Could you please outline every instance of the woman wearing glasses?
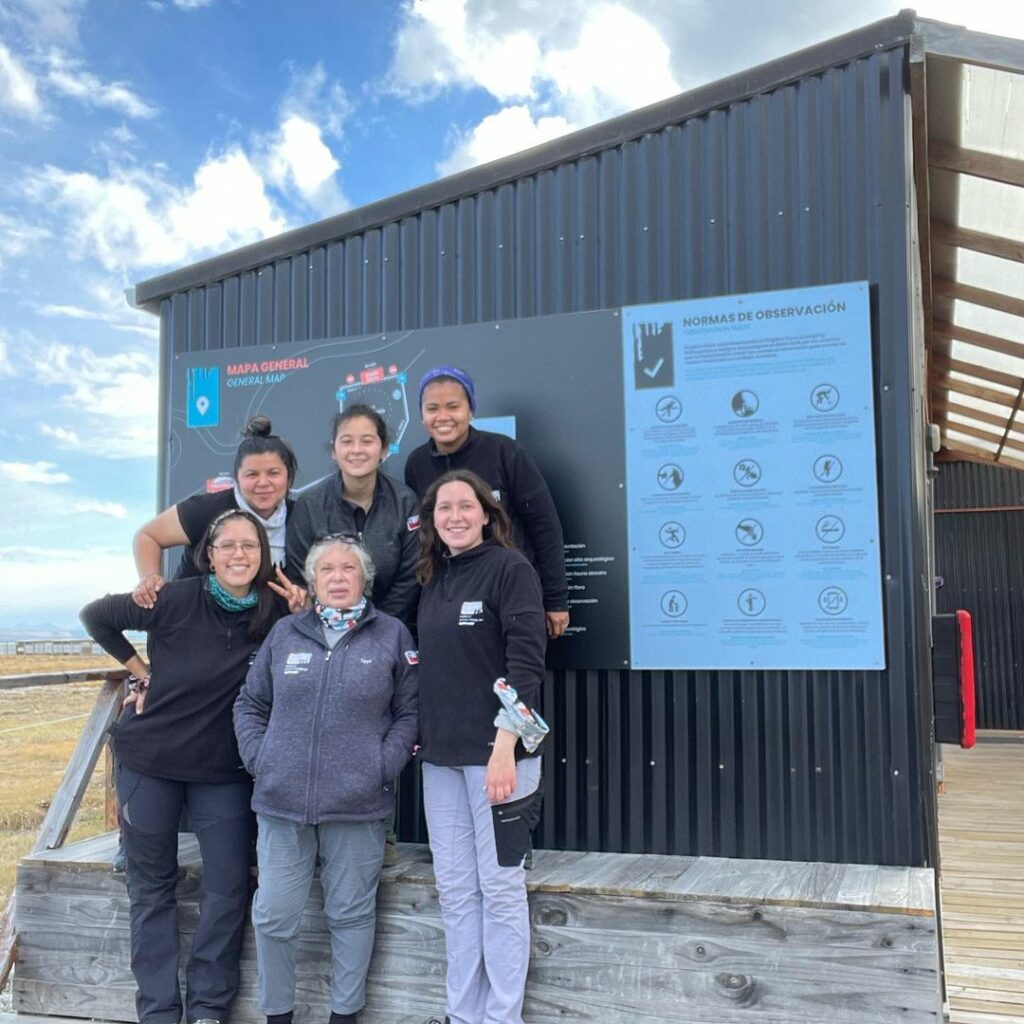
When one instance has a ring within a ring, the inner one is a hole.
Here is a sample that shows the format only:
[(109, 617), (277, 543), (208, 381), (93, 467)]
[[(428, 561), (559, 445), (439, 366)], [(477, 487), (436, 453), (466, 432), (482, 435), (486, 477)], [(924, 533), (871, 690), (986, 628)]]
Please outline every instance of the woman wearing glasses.
[(383, 417), (370, 405), (353, 405), (333, 417), (329, 446), (337, 471), (299, 495), (289, 519), (286, 572), (293, 582), (303, 585), (306, 557), (315, 540), (328, 535), (352, 535), (368, 550), (376, 570), (371, 595), (375, 608), (408, 623), (412, 623), (419, 594), (414, 571), (418, 554), (418, 500), (412, 490), (379, 469), (389, 450), (388, 431)]
[[(179, 987), (179, 938), (176, 906), (178, 822), (186, 806), (203, 856), (198, 921), (186, 976), (186, 1021), (224, 1021), (238, 987), (238, 966), (248, 893), (253, 820), (249, 805), (253, 785), (241, 762), (232, 726), (232, 707), (258, 645), (284, 610), (273, 590), (297, 611), (306, 596), (289, 585), (272, 583), (274, 568), (266, 533), (256, 515), (234, 508), (215, 517), (195, 555), (200, 575), (166, 584), (153, 608), (140, 607), (130, 594), (109, 595), (85, 606), (80, 619), (90, 636), (133, 673), (133, 692), (111, 734), (117, 763), (116, 782), (122, 814), (131, 915), (132, 970), (137, 984), (136, 1006), (140, 1024), (178, 1024), (183, 1004)], [(149, 667), (125, 636), (124, 630), (146, 631)]]

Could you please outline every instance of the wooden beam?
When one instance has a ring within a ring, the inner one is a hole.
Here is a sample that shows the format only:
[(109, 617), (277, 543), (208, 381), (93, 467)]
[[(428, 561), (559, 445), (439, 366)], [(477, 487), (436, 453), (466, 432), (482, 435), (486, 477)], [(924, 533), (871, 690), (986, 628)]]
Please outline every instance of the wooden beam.
[(943, 444), (947, 451), (956, 452), (959, 459), (991, 465), (996, 465), (1020, 470), (1024, 470), (1024, 461), (1009, 457), (1005, 454), (997, 461), (994, 457), (994, 453), (982, 449), (965, 442), (943, 436)]
[(1016, 396), (976, 385), (957, 379), (947, 378), (939, 386), (942, 390), (953, 391), (1009, 408), (1012, 408)]
[[(126, 670), (89, 669), (65, 673), (40, 673), (0, 678), (0, 689), (12, 689), (29, 686), (52, 685), (104, 678), (103, 686), (41, 827), (32, 852), (55, 848), (63, 843), (83, 798), (99, 755), (105, 744), (106, 733), (118, 715), (124, 690), (123, 682), (129, 674)], [(0, 990), (4, 986), (17, 957), (17, 938), (14, 925), (15, 896), (13, 892), (0, 922)]]
[(948, 298), (959, 299), (977, 305), (1024, 317), (1024, 299), (954, 281), (941, 277), (934, 277), (933, 288), (936, 293)]
[[(935, 396), (934, 401), (935, 407), (950, 413), (985, 423), (1005, 429), (1008, 417), (1002, 417), (984, 410), (974, 409), (949, 400), (948, 396), (944, 397)], [(1011, 429), (1019, 432), (1024, 433), (1024, 425), (1014, 419), (1011, 425)]]
[(1024, 360), (1024, 343), (1010, 339), (975, 330), (944, 321), (934, 321), (932, 325), (932, 332), (940, 337), (972, 344), (982, 348)]
[(933, 366), (936, 371), (942, 373), (949, 373), (954, 372), (1014, 389), (1018, 389), (1024, 377), (1019, 376), (963, 360), (941, 357), (936, 357)]
[(1004, 438), (998, 434), (994, 434), (987, 430), (969, 424), (947, 421), (945, 425), (946, 429), (951, 430), (992, 443), (997, 446), (997, 451), (993, 455), (993, 461), (1001, 461), (1001, 454), (1000, 445), (1018, 451), (1024, 452), (1024, 440), (1016, 440), (1008, 438)]
[(125, 670), (110, 670), (102, 668), (53, 673), (31, 673), (20, 675), (0, 676), (0, 691), (37, 686), (47, 686), (112, 679), (124, 680), (130, 674)]
[(107, 678), (104, 683), (66, 769), (62, 780), (46, 814), (32, 852), (56, 848), (62, 845), (76, 814), (104, 745), (107, 732), (115, 720), (121, 707), (123, 686), (120, 678), (113, 679)]
[(14, 924), (15, 898), (15, 892), (12, 891), (0, 922), (0, 992), (5, 986), (11, 970), (17, 957), (17, 937)]
[(931, 236), (934, 242), (984, 253), (1018, 262), (1024, 262), (1024, 241), (992, 235), (933, 220), (931, 226)]
[(933, 140), (929, 145), (929, 166), (1004, 183), (1008, 185), (1024, 187), (1024, 162), (1000, 155), (962, 148), (953, 144)]
[[(930, 327), (933, 315), (933, 296), (930, 227), (931, 206), (928, 161), (927, 63), (924, 59), (909, 63), (909, 79), (911, 103), (911, 131), (914, 186), (912, 197), (914, 206), (913, 213), (917, 228), (916, 242), (919, 273), (918, 281), (921, 291), (920, 307), (923, 324), (925, 376), (930, 379), (932, 353)], [(926, 417), (931, 421), (930, 392), (926, 392)]]

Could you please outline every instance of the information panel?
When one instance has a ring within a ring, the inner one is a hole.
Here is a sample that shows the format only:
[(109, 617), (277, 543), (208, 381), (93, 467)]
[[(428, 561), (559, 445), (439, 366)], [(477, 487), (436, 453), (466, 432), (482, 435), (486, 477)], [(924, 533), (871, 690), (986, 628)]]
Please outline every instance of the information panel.
[(571, 622), (567, 636), (548, 646), (551, 667), (592, 669), (651, 668), (878, 669), (883, 660), (868, 287), (860, 283), (347, 338), (196, 352), (174, 356), (171, 373), (167, 498), (175, 502), (194, 492), (230, 487), (233, 456), (246, 420), (261, 412), (299, 453), (298, 492), (336, 471), (326, 451), (332, 414), (357, 402), (373, 405), (388, 421), (393, 445), (382, 470), (400, 479), (408, 452), (426, 441), (417, 406), (417, 382), (428, 367), (442, 363), (462, 366), (475, 378), (480, 427), (513, 435), (535, 458), (551, 489), (564, 527)]
[(884, 661), (868, 284), (849, 284), (624, 308), (622, 334), (629, 553), (630, 660), (633, 668), (881, 669)]
[(393, 443), (382, 470), (401, 481), (407, 453), (427, 440), (417, 406), (419, 379), (432, 365), (453, 364), (464, 367), (476, 380), (477, 427), (514, 436), (537, 462), (553, 494), (564, 527), (571, 622), (566, 636), (548, 645), (550, 667), (622, 668), (628, 666), (628, 628), (623, 606), (627, 588), (620, 310), (604, 311), (268, 346), (203, 351), (176, 356), (172, 365), (168, 499), (232, 486), (231, 469), (242, 426), (257, 412), (271, 417), (276, 432), (291, 442), (299, 457), (298, 493), (337, 470), (326, 452), (332, 416), (357, 402), (373, 405), (386, 419)]

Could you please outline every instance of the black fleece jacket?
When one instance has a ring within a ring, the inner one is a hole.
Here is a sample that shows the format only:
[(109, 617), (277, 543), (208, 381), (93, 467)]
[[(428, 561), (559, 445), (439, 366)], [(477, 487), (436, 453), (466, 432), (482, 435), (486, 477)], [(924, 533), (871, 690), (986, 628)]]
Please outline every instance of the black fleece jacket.
[(376, 568), (371, 600), (379, 610), (396, 617), (408, 624), (414, 619), (419, 590), (414, 573), (419, 551), (417, 497), (410, 489), (382, 472), (378, 472), (373, 501), (368, 512), (343, 498), (340, 473), (334, 473), (300, 494), (289, 514), (287, 527), (286, 572), (290, 579), (303, 586), (306, 582), (303, 573), (305, 559), (314, 542), (326, 535), (339, 533), (357, 535), (369, 552)]
[(498, 492), (496, 497), (510, 515), (518, 545), (540, 575), (543, 591), (544, 610), (561, 611), (568, 608), (563, 531), (551, 493), (535, 462), (520, 444), (507, 436), (470, 427), (468, 438), (458, 450), (449, 454), (439, 453), (433, 440), (411, 451), (405, 465), (405, 481), (421, 499), (433, 481), (452, 469), (467, 469), (475, 473)]
[[(496, 678), (505, 677), (528, 707), (539, 709), (546, 643), (546, 631), (541, 591), (536, 572), (520, 552), (487, 542), (448, 560), (440, 574), (423, 587), (418, 613), (421, 760), (442, 766), (485, 765), (491, 756), (495, 734), (494, 719), (502, 705), (492, 689)], [(521, 743), (516, 744), (516, 759), (526, 755)]]
[(107, 595), (87, 605), (79, 615), (86, 632), (122, 664), (137, 651), (123, 635), (123, 630), (147, 631), (151, 682), (141, 716), (129, 705), (111, 730), (117, 760), (138, 772), (172, 780), (212, 783), (238, 782), (248, 778), (237, 749), (231, 710), (259, 644), (247, 635), (253, 611), (229, 612), (222, 609), (205, 590), (206, 576), (168, 582), (152, 610), (138, 607), (128, 594)]

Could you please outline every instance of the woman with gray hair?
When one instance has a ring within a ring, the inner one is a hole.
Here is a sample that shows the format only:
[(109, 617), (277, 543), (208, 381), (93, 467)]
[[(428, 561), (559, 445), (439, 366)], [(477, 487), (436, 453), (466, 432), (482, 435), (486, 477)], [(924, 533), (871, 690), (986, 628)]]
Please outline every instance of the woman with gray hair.
[(270, 1024), (290, 1024), (295, 1002), (295, 961), (302, 912), (309, 893), (318, 854), (332, 951), (331, 1024), (353, 1024), (365, 1002), (366, 978), (374, 941), (376, 891), (383, 859), (384, 839), (392, 809), (394, 781), (411, 756), (417, 736), (417, 655), (409, 632), (399, 620), (374, 608), (366, 596), (375, 576), (372, 559), (356, 538), (345, 534), (316, 541), (305, 559), (305, 572), (314, 600), (313, 609), (280, 620), (261, 647), (233, 710), (241, 759), (255, 780), (252, 806), (258, 817), (259, 886), (252, 906), (259, 972), (259, 1003)]

